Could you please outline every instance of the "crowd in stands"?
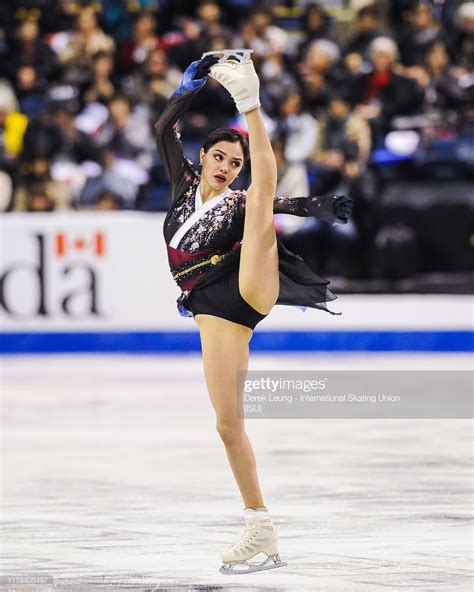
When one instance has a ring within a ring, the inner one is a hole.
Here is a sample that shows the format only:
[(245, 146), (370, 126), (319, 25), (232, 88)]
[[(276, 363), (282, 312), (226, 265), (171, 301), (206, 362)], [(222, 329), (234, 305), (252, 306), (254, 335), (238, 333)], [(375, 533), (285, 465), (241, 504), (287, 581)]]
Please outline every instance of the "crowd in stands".
[[(321, 235), (333, 250), (351, 250), (354, 242), (362, 238), (378, 188), (377, 157), (409, 156), (439, 140), (472, 134), (474, 87), (474, 2), (401, 0), (386, 2), (353, 2), (353, 21), (342, 31), (326, 3), (286, 2), (137, 0), (83, 2), (76, 0), (5, 0), (0, 7), (0, 211), (48, 212), (58, 210), (167, 209), (168, 184), (153, 138), (153, 124), (180, 81), (184, 69), (205, 51), (236, 47), (251, 48), (261, 83), (261, 102), (279, 166), (278, 194), (294, 197), (309, 194), (350, 193), (355, 201), (354, 221), (348, 225), (324, 230), (316, 220), (277, 217), (278, 231), (291, 242), (296, 235), (301, 243)], [(234, 127), (245, 130), (245, 120), (238, 115), (230, 95), (213, 78), (196, 97), (179, 131), (188, 157), (195, 158), (204, 136), (217, 127)], [(246, 188), (249, 171), (237, 181)]]

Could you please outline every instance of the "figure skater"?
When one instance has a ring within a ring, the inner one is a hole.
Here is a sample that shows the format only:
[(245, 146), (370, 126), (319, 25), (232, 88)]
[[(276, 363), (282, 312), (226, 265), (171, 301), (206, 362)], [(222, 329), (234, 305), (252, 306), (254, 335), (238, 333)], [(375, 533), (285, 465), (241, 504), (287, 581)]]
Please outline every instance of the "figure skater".
[[(164, 232), (171, 272), (182, 291), (177, 307), (183, 316), (193, 316), (200, 333), (205, 380), (216, 416), (216, 428), (224, 444), (227, 456), (244, 503), (245, 532), (240, 540), (222, 553), (222, 573), (236, 573), (261, 570), (285, 565), (279, 558), (277, 531), (268, 513), (259, 484), (254, 453), (238, 409), (238, 373), (248, 371), (249, 343), (255, 326), (268, 315), (276, 303), (326, 309), (326, 303), (336, 298), (327, 288), (328, 282), (311, 271), (302, 258), (288, 251), (276, 240), (273, 213), (288, 213), (301, 216), (316, 216), (328, 222), (347, 222), (351, 212), (351, 198), (339, 196), (289, 198), (275, 197), (277, 170), (275, 159), (259, 108), (259, 80), (247, 49), (207, 53), (187, 68), (180, 86), (168, 101), (155, 127), (158, 148), (171, 182), (171, 205), (164, 223)], [(248, 144), (244, 135), (234, 129), (217, 129), (206, 138), (200, 151), (201, 175), (196, 171), (190, 161), (185, 158), (175, 128), (179, 119), (186, 111), (193, 97), (206, 83), (209, 75), (219, 81), (233, 97), (239, 112), (245, 114), (248, 126)], [(230, 187), (250, 156), (252, 181), (247, 191), (233, 191)], [(262, 563), (247, 563), (260, 552), (268, 556)]]

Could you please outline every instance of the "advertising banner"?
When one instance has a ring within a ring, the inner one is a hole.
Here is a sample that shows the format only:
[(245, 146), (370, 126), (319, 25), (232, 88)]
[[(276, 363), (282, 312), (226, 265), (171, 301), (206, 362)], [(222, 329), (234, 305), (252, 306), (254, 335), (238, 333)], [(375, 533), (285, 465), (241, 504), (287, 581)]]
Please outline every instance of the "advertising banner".
[[(170, 274), (162, 231), (164, 215), (139, 212), (76, 212), (60, 214), (6, 214), (0, 217), (0, 352), (56, 350), (77, 351), (101, 351), (115, 348), (121, 351), (193, 351), (199, 349), (199, 338), (194, 320), (179, 316), (176, 305), (180, 292)], [(257, 328), (251, 345), (266, 351), (275, 349), (315, 351), (355, 349), (414, 350), (436, 349), (462, 351), (472, 349), (472, 298), (466, 295), (340, 295), (329, 307), (343, 315), (335, 316), (313, 309), (302, 311), (295, 307), (276, 306)]]

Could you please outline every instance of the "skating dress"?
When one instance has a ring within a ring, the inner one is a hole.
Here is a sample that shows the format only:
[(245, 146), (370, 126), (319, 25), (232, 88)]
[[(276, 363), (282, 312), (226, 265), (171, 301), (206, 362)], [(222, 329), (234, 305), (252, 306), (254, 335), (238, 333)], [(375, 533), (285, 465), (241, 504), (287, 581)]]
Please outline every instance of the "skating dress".
[[(171, 188), (171, 204), (165, 219), (163, 229), (171, 273), (182, 292), (177, 302), (181, 316), (194, 316), (198, 314), (211, 314), (252, 328), (266, 316), (255, 310), (241, 297), (238, 286), (238, 273), (245, 217), (246, 192), (229, 188), (219, 195), (203, 203), (199, 191), (200, 177), (190, 161), (185, 158), (175, 127), (179, 119), (186, 111), (196, 91), (188, 91), (174, 94), (168, 101), (155, 126), (155, 133), (160, 156), (169, 176)], [(289, 251), (278, 241), (280, 288), (277, 304), (316, 308), (335, 314), (327, 309), (326, 303), (337, 298), (328, 288), (329, 282), (313, 272), (301, 257)], [(279, 196), (274, 198), (274, 212), (305, 216), (313, 215), (318, 207), (317, 197), (288, 198)], [(312, 199), (311, 215), (307, 208)]]

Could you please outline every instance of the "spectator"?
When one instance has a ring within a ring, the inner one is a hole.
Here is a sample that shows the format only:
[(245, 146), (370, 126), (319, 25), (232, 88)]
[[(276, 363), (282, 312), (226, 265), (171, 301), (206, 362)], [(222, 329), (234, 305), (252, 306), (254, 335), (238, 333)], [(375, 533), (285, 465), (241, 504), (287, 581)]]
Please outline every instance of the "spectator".
[(30, 15), (26, 15), (17, 28), (15, 37), (10, 46), (10, 50), (5, 58), (10, 69), (13, 78), (18, 70), (27, 67), (31, 68), (35, 71), (36, 83), (40, 87), (44, 88), (48, 80), (51, 81), (58, 72), (58, 65), (56, 56), (49, 46), (40, 39), (40, 32), (38, 20)]
[(214, 37), (223, 37), (226, 41), (226, 45), (232, 37), (232, 31), (221, 24), (221, 6), (214, 0), (204, 0), (199, 5), (196, 12), (196, 16), (202, 31), (202, 35), (206, 37), (208, 44)]
[(446, 35), (448, 52), (453, 65), (457, 66), (463, 69), (464, 73), (472, 73), (474, 70), (474, 2), (465, 2), (458, 7), (456, 18), (456, 25), (454, 29), (447, 31)]
[(424, 90), (424, 114), (435, 115), (437, 120), (453, 123), (461, 118), (464, 110), (472, 103), (472, 90), (474, 85), (465, 85), (463, 81), (465, 77), (459, 69), (449, 63), (449, 57), (444, 44), (438, 40), (428, 51), (424, 66), (413, 66), (407, 70), (407, 75), (415, 79)]
[(324, 111), (327, 106), (329, 98), (332, 88), (336, 81), (335, 74), (335, 67), (340, 57), (340, 51), (336, 43), (325, 39), (321, 39), (312, 43), (309, 48), (305, 59), (299, 66), (300, 83), (302, 87), (302, 94), (305, 104), (313, 115), (317, 117)]
[(377, 143), (390, 128), (391, 120), (398, 115), (407, 115), (416, 113), (423, 103), (423, 92), (419, 85), (413, 80), (397, 73), (397, 65), (398, 51), (395, 42), (387, 37), (379, 37), (372, 42), (370, 50), (370, 57), (373, 69), (371, 73), (360, 75), (355, 93), (358, 97), (357, 113), (365, 119), (370, 122), (374, 142)]
[(12, 207), (13, 197), (13, 181), (10, 175), (5, 171), (0, 169), (0, 213), (3, 212), (10, 211)]
[(311, 44), (307, 52), (306, 57), (301, 65), (300, 70), (304, 81), (307, 75), (313, 73), (317, 73), (327, 79), (331, 79), (333, 73), (332, 70), (339, 60), (341, 55), (340, 49), (335, 42), (324, 39), (320, 39)]
[(351, 111), (350, 102), (344, 94), (334, 94), (330, 99), (327, 117), (320, 121), (320, 130), (317, 151), (317, 162), (330, 168), (342, 171), (349, 165), (355, 164), (361, 170), (365, 169), (370, 155), (371, 145), (370, 128), (364, 119)]
[(408, 16), (409, 30), (400, 36), (398, 43), (400, 54), (400, 60), (403, 65), (408, 66), (418, 64), (423, 62), (427, 53), (439, 37), (439, 28), (434, 20), (430, 6), (425, 3), (419, 3), (409, 12)]
[(31, 163), (35, 158), (45, 158), (49, 160), (53, 159), (57, 151), (60, 144), (60, 133), (52, 118), (52, 114), (50, 109), (43, 109), (34, 117), (32, 117), (28, 120), (23, 142), (24, 146), (21, 155), (21, 162)]
[(53, 211), (56, 209), (54, 200), (47, 190), (44, 184), (38, 183), (34, 183), (26, 188), (25, 193), (25, 211), (33, 213), (48, 213)]
[(40, 80), (34, 67), (26, 65), (17, 69), (15, 82), (16, 92), (23, 113), (30, 117), (34, 115), (46, 106), (47, 102), (45, 95), (45, 88)]
[(123, 201), (120, 196), (108, 190), (104, 190), (99, 196), (95, 205), (95, 209), (101, 211), (115, 211), (123, 209)]
[(132, 102), (143, 102), (149, 105), (153, 103), (158, 95), (164, 99), (167, 100), (179, 85), (182, 74), (177, 68), (170, 66), (165, 51), (161, 49), (154, 49), (148, 56), (147, 60), (143, 68), (136, 71), (132, 76), (128, 77), (123, 80), (123, 90)]
[(301, 90), (303, 102), (307, 107), (310, 114), (317, 118), (324, 113), (328, 105), (331, 89), (327, 81), (323, 75), (314, 71), (309, 71), (304, 74), (304, 84)]
[(261, 66), (260, 73), (261, 90), (260, 99), (265, 112), (273, 117), (278, 116), (278, 109), (281, 102), (288, 93), (297, 88), (296, 80), (285, 68), (283, 57), (280, 53), (274, 52), (267, 55)]
[(318, 135), (318, 125), (315, 119), (307, 112), (303, 108), (301, 95), (298, 90), (292, 90), (280, 105), (280, 117), (275, 135), (286, 137), (285, 158), (289, 163), (302, 163), (309, 159), (316, 147)]
[(77, 18), (76, 25), (76, 30), (71, 37), (65, 48), (61, 51), (59, 56), (64, 69), (64, 73), (63, 77), (66, 82), (81, 84), (87, 81), (89, 71), (92, 65), (93, 56), (97, 53), (101, 51), (113, 53), (115, 48), (115, 44), (112, 38), (108, 36), (99, 28), (96, 15), (92, 6), (88, 6), (81, 9)]
[(55, 106), (52, 111), (52, 120), (57, 132), (57, 144), (54, 157), (56, 161), (78, 164), (88, 161), (101, 162), (101, 155), (100, 151), (90, 136), (78, 129), (75, 121), (76, 111), (73, 106), (69, 106), (67, 102)]
[(237, 47), (247, 47), (254, 50), (258, 58), (263, 58), (268, 52), (276, 52), (285, 54), (288, 46), (289, 40), (288, 34), (282, 29), (272, 24), (273, 18), (271, 10), (264, 7), (256, 7), (252, 11), (249, 19), (242, 24), (240, 35), (233, 40)]
[(331, 39), (329, 17), (323, 8), (317, 4), (311, 3), (306, 6), (303, 18), (303, 40), (299, 43), (297, 51), (297, 60), (300, 62), (305, 59), (308, 48), (313, 42), (319, 39)]
[(98, 145), (105, 146), (118, 158), (132, 161), (145, 170), (149, 169), (152, 164), (152, 151), (154, 147), (148, 120), (143, 109), (137, 109), (133, 112), (130, 101), (124, 95), (117, 95), (108, 102), (109, 118), (104, 127), (97, 136)]
[(157, 23), (155, 15), (147, 10), (139, 13), (133, 26), (132, 37), (124, 41), (120, 49), (120, 68), (122, 72), (128, 74), (132, 73), (138, 68), (142, 67), (147, 60), (151, 52), (161, 46), (160, 40), (156, 33)]
[[(309, 195), (309, 186), (307, 170), (306, 166), (302, 163), (289, 163), (285, 157), (285, 141), (284, 137), (277, 137), (272, 143), (278, 171), (277, 182), (276, 195), (292, 198), (305, 196)], [(291, 235), (304, 225), (306, 218), (285, 214), (276, 214), (274, 217), (277, 230), (281, 235)]]
[(91, 81), (82, 88), (82, 99), (84, 103), (95, 102), (100, 102), (106, 104), (108, 101), (116, 92), (115, 80), (113, 80), (114, 64), (113, 56), (107, 52), (99, 51), (92, 57), (91, 74)]
[(16, 190), (14, 198), (14, 211), (41, 211), (64, 210), (70, 209), (72, 196), (70, 188), (67, 183), (54, 180), (51, 175), (51, 162), (43, 158), (38, 158), (33, 161)]
[(380, 19), (379, 10), (375, 4), (369, 4), (359, 9), (357, 13), (356, 22), (357, 31), (350, 39), (344, 49), (345, 55), (356, 53), (364, 60), (369, 60), (369, 49), (373, 40), (383, 34), (380, 28), (379, 19)]
[(180, 41), (170, 46), (168, 54), (170, 61), (177, 66), (180, 70), (184, 72), (191, 62), (200, 59), (203, 52), (207, 51), (208, 45), (208, 40), (206, 36), (202, 35), (202, 26), (198, 21), (192, 18), (184, 18), (182, 25), (182, 32), (178, 36), (175, 32), (174, 36), (179, 38)]
[(28, 121), (25, 115), (19, 112), (19, 104), (11, 86), (5, 81), (0, 80), (0, 169), (6, 168), (7, 170), (14, 166), (23, 149), (24, 136), (27, 127)]

